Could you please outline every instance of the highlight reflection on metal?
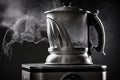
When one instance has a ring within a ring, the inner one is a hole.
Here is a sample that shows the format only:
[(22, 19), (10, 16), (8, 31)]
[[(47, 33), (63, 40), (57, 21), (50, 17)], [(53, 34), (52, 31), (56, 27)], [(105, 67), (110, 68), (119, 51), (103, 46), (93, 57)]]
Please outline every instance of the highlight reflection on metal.
[[(47, 20), (47, 30), (48, 38), (50, 46), (48, 50), (50, 53), (46, 60), (46, 64), (92, 64), (91, 54), (90, 49), (94, 49), (99, 52), (104, 52), (105, 35), (103, 25), (97, 15), (99, 14), (93, 14), (87, 11), (84, 11), (80, 9), (68, 6), (64, 6), (62, 7), (48, 11), (45, 12)], [(89, 39), (89, 26), (94, 26), (94, 27), (98, 33), (98, 45), (97, 47), (93, 47), (91, 42)]]

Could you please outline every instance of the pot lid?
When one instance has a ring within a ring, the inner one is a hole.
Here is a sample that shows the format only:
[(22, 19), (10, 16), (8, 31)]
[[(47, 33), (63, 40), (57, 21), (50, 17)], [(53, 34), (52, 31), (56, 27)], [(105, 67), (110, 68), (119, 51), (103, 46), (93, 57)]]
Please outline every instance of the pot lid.
[(53, 12), (65, 12), (66, 10), (66, 12), (70, 11), (75, 12), (80, 12), (78, 11), (87, 12), (82, 9), (74, 7), (72, 7), (70, 3), (69, 5), (64, 4), (64, 6), (60, 7), (47, 11), (45, 11), (45, 14)]

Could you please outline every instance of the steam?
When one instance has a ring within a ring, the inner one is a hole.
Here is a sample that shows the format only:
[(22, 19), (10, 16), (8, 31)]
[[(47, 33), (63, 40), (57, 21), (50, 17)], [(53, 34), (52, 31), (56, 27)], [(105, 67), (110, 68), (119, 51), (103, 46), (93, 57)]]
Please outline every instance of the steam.
[[(59, 6), (59, 2), (56, 1), (58, 0), (47, 0), (39, 2), (41, 1), (39, 0), (27, 0), (29, 1), (21, 0), (1, 0), (1, 3), (5, 5), (6, 6), (6, 10), (4, 12), (3, 18), (4, 16), (4, 18), (1, 24), (0, 25), (2, 25), (8, 28), (8, 30), (5, 35), (3, 41), (3, 45), (2, 43), (4, 53), (9, 56), (11, 57), (12, 45), (13, 47), (14, 43), (18, 42), (19, 43), (23, 43), (24, 41), (36, 43), (35, 44), (41, 43), (39, 42), (43, 41), (47, 41), (47, 36), (45, 35), (46, 33), (46, 23), (45, 18), (44, 11), (49, 10), (55, 8)], [(12, 38), (8, 40), (8, 37), (10, 37)]]

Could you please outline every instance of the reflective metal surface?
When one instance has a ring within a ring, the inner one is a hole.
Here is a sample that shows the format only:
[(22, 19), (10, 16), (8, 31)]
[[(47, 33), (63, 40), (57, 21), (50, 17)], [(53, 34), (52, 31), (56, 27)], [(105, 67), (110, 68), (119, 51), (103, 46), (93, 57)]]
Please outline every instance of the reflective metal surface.
[[(76, 8), (68, 6), (65, 6), (58, 8), (48, 11), (45, 12), (47, 21), (47, 30), (48, 38), (50, 46), (48, 50), (50, 53), (46, 60), (46, 64), (92, 64), (91, 54), (90, 50), (91, 48), (94, 49), (99, 52), (104, 52), (105, 35), (103, 25), (97, 15), (98, 15), (97, 13), (95, 14), (89, 13), (91, 12), (86, 11)], [(93, 25), (98, 34), (98, 46), (96, 47), (92, 46), (92, 43), (90, 43), (89, 36), (89, 26)]]

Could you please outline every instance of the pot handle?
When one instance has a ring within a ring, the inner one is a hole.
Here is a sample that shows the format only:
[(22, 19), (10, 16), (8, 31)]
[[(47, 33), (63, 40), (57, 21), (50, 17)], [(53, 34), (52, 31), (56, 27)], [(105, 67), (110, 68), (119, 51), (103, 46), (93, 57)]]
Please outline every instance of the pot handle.
[[(88, 23), (90, 27), (92, 24), (98, 33), (98, 46), (96, 47), (92, 47), (97, 51), (103, 53), (105, 55), (104, 51), (105, 43), (105, 34), (104, 27), (99, 17), (98, 16), (98, 12), (94, 14), (89, 13), (88, 16), (88, 21), (89, 19)], [(92, 45), (92, 44), (91, 43), (91, 45)]]

